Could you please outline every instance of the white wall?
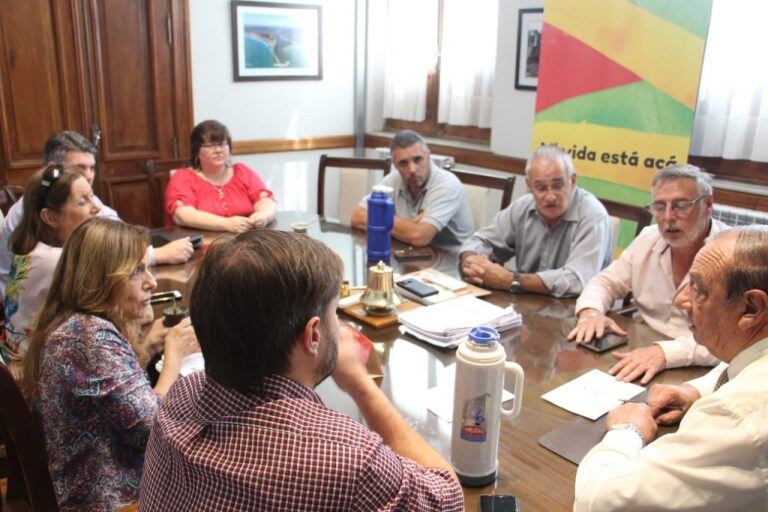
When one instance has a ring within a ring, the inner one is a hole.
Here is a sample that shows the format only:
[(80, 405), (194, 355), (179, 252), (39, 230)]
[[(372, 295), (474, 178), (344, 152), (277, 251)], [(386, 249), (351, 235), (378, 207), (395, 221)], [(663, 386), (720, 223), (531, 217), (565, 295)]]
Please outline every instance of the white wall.
[[(190, 0), (190, 32), (194, 117), (195, 123), (211, 118), (219, 120), (228, 126), (234, 140), (302, 138), (353, 134), (354, 128), (354, 0), (312, 0), (322, 6), (322, 80), (233, 82), (230, 0)], [(317, 170), (320, 155), (324, 152), (340, 156), (352, 156), (351, 150), (307, 151), (238, 156), (234, 159), (254, 168), (274, 192), (281, 210), (316, 211)], [(326, 185), (331, 190), (337, 178), (331, 174)], [(333, 214), (334, 201), (328, 205), (329, 214)]]
[(228, 125), (234, 140), (297, 138), (352, 134), (354, 129), (353, 118), (354, 12), (355, 0), (313, 0), (313, 4), (322, 5), (322, 54), (323, 80), (233, 82), (230, 10), (231, 2), (227, 0), (190, 0), (190, 31), (194, 114), (195, 123), (212, 117)]
[(521, 8), (544, 8), (544, 0), (504, 0), (499, 2), (499, 21), (497, 55), (495, 74), (491, 142), (491, 151), (504, 155), (526, 159), (530, 153), (534, 116), (536, 92), (532, 91), (515, 89), (518, 13)]

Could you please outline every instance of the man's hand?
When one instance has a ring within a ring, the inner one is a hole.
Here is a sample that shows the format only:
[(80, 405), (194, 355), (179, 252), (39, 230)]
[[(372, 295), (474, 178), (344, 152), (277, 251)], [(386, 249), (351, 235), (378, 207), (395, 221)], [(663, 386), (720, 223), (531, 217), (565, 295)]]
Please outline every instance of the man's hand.
[(170, 242), (163, 246), (154, 248), (154, 256), (156, 264), (178, 264), (187, 262), (192, 256), (194, 249), (189, 237), (184, 237)]
[(606, 331), (625, 336), (629, 334), (616, 324), (616, 322), (601, 312), (593, 308), (586, 308), (579, 311), (577, 324), (571, 331), (568, 336), (568, 341), (573, 341), (577, 343), (588, 343), (594, 338), (601, 338)]
[(502, 266), (493, 262), (485, 255), (470, 254), (461, 259), (461, 270), (462, 274), (467, 281), (486, 288), (505, 289), (509, 289), (511, 282), (511, 273)]
[(606, 420), (606, 427), (609, 429), (615, 425), (623, 423), (629, 423), (639, 430), (643, 440), (644, 444), (648, 444), (654, 439), (657, 429), (657, 425), (648, 405), (641, 403), (627, 403), (614, 409), (608, 413)]
[(657, 424), (664, 425), (673, 425), (678, 423), (686, 413), (693, 403), (701, 397), (699, 391), (691, 385), (684, 384), (682, 385), (655, 385), (650, 388), (647, 402)]
[(360, 343), (356, 340), (351, 327), (345, 326), (340, 329), (338, 344), (338, 357), (336, 367), (331, 376), (340, 389), (349, 394), (358, 389), (360, 381), (366, 379), (370, 380), (365, 364), (363, 363), (364, 349)]
[(640, 384), (644, 385), (648, 383), (656, 374), (664, 369), (666, 364), (666, 359), (663, 351), (659, 345), (653, 345), (649, 347), (640, 348), (627, 352), (614, 351), (613, 355), (618, 361), (608, 372), (619, 380), (626, 382), (631, 382), (643, 375)]

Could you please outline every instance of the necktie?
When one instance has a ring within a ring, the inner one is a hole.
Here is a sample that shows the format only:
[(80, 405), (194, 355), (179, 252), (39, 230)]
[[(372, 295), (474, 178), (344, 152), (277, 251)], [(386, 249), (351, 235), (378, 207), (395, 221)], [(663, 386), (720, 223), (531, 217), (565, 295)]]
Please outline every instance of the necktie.
[(714, 387), (714, 391), (716, 391), (729, 380), (729, 377), (727, 371), (727, 367), (721, 374), (718, 379)]

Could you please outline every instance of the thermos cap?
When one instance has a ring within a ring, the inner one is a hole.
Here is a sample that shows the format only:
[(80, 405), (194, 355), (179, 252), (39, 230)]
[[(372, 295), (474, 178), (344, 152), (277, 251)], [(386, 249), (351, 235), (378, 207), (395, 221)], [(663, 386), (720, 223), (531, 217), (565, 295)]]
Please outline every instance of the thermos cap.
[(393, 188), (389, 186), (385, 185), (374, 185), (372, 189), (374, 193), (375, 192), (384, 193), (390, 195), (394, 194), (393, 193)]
[(496, 329), (492, 327), (483, 326), (473, 327), (469, 333), (470, 340), (477, 344), (489, 344), (498, 342), (500, 339), (500, 335)]

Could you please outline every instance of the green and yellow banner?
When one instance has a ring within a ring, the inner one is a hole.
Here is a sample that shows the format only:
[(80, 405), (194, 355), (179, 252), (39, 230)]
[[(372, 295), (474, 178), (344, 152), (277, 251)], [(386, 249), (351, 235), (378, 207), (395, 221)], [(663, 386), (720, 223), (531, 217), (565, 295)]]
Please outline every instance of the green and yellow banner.
[[(543, 144), (556, 144), (570, 153), (575, 162), (580, 185), (599, 196), (630, 204), (645, 205), (650, 197), (651, 180), (655, 172), (670, 163), (687, 161), (700, 75), (712, 0), (546, 0), (533, 137), (533, 148)], [(626, 246), (626, 238), (623, 232), (619, 245)]]

